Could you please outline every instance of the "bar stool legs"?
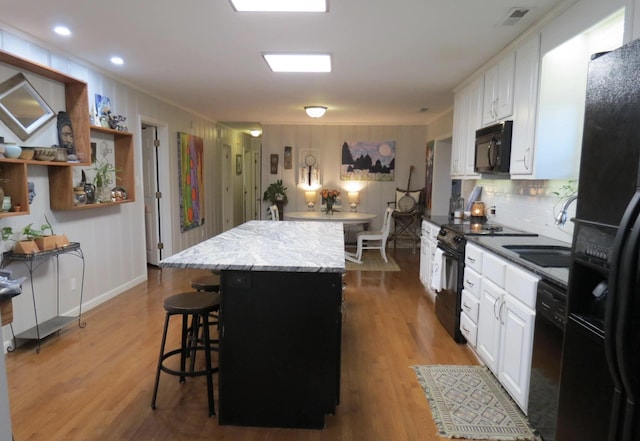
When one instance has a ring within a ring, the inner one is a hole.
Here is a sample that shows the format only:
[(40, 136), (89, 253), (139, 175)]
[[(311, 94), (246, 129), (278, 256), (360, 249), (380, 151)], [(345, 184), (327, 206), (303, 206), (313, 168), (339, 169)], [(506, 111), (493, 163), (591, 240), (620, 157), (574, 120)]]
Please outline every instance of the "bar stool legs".
[[(211, 351), (216, 349), (210, 335), (210, 328), (212, 324), (209, 318), (210, 313), (219, 307), (219, 294), (193, 292), (174, 295), (165, 299), (164, 305), (166, 313), (155, 381), (151, 407), (155, 409), (161, 371), (171, 375), (178, 376), (181, 383), (185, 382), (185, 377), (205, 376), (207, 381), (207, 394), (209, 410), (209, 416), (215, 415), (213, 388), (213, 375), (218, 369), (212, 366)], [(166, 342), (170, 318), (174, 315), (182, 315), (180, 347), (166, 352)], [(195, 358), (198, 351), (204, 352), (205, 358), (205, 365), (203, 369), (195, 371)], [(180, 356), (180, 366), (179, 370), (168, 368), (164, 363), (167, 359), (176, 356)], [(190, 365), (187, 371), (186, 364), (186, 357), (190, 357)], [(202, 338), (198, 337), (200, 327), (202, 327)], [(190, 316), (192, 321), (190, 327), (188, 323)]]

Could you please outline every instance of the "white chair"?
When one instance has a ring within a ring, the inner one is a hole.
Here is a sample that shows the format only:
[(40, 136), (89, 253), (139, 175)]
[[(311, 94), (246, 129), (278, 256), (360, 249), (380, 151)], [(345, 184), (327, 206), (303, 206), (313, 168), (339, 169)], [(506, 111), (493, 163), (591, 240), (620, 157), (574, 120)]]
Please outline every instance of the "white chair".
[[(355, 254), (351, 253), (346, 253), (347, 260), (361, 264), (362, 262), (362, 254), (364, 249), (379, 249), (382, 257), (386, 263), (388, 260), (386, 254), (386, 244), (389, 234), (392, 214), (395, 209), (388, 207), (385, 212), (382, 227), (380, 231), (362, 231), (357, 234), (357, 250)], [(370, 242), (378, 242), (373, 244)]]
[(271, 216), (271, 220), (274, 221), (279, 221), (279, 211), (277, 205), (273, 204), (275, 205), (270, 206), (269, 209)]

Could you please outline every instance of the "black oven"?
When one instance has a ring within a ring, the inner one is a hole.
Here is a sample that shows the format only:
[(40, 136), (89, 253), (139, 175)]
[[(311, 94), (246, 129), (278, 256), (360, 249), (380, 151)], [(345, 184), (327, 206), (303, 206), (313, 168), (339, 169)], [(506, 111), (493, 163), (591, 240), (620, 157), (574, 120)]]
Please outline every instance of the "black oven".
[(441, 289), (436, 292), (435, 309), (436, 315), (438, 319), (457, 343), (467, 343), (460, 330), (461, 295), (463, 286), (464, 266), (465, 255), (464, 250), (466, 242), (463, 236), (457, 235), (443, 227), (439, 232), (437, 246), (442, 254), (442, 280)]

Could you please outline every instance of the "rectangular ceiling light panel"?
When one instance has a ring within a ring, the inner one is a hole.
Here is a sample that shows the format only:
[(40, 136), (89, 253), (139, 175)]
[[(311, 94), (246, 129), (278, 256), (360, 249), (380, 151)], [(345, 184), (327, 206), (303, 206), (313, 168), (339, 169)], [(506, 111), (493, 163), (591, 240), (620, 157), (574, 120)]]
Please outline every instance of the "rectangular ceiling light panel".
[(264, 53), (263, 56), (273, 72), (331, 72), (332, 68), (330, 54), (299, 54), (277, 53)]
[(234, 9), (239, 12), (327, 12), (328, 8), (328, 0), (230, 0)]

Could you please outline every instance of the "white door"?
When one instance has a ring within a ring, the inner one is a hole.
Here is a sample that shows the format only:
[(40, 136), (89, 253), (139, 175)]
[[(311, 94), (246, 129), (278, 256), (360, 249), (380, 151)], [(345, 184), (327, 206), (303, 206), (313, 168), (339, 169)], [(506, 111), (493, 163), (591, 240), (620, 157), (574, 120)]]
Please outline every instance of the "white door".
[(157, 131), (156, 127), (142, 124), (141, 136), (142, 140), (144, 192), (145, 220), (146, 247), (147, 263), (153, 265), (157, 266), (162, 257), (159, 209), (160, 200), (159, 197), (157, 149)]

